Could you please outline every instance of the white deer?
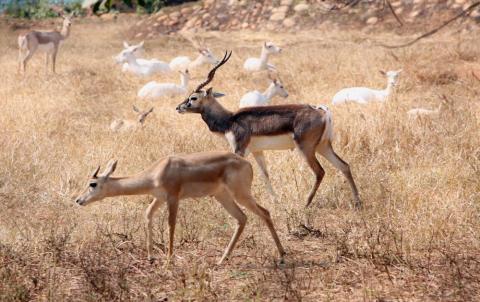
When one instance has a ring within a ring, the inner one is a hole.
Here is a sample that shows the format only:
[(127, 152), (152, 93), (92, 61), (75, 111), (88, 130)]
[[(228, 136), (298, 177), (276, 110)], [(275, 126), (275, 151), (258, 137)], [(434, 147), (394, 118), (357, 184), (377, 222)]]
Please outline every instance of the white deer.
[(247, 93), (241, 98), (239, 107), (241, 108), (248, 107), (263, 106), (267, 105), (274, 96), (278, 95), (284, 98), (288, 98), (288, 93), (280, 80), (272, 78), (272, 81), (268, 88), (262, 93), (256, 90)]
[(103, 173), (98, 176), (99, 166), (89, 179), (87, 188), (76, 200), (77, 204), (83, 206), (105, 198), (123, 195), (151, 195), (155, 197), (146, 211), (147, 243), (148, 260), (153, 261), (152, 248), (152, 219), (155, 212), (161, 205), (165, 204), (168, 210), (169, 239), (167, 264), (171, 260), (173, 253), (173, 244), (177, 213), (180, 199), (214, 196), (227, 212), (236, 219), (238, 224), (232, 237), (219, 263), (220, 264), (230, 255), (243, 231), (246, 224), (247, 218), (239, 206), (240, 205), (251, 211), (260, 217), (267, 226), (274, 240), (279, 253), (282, 258), (285, 254), (268, 211), (257, 203), (251, 193), (253, 174), (252, 166), (248, 161), (230, 152), (205, 152), (179, 156), (170, 156), (158, 161), (148, 168), (133, 176), (115, 178), (111, 176), (117, 165), (117, 161), (111, 161)]
[(195, 69), (202, 65), (206, 64), (210, 64), (214, 65), (218, 63), (219, 61), (213, 54), (210, 49), (206, 48), (199, 48), (198, 50), (199, 54), (197, 58), (192, 61), (189, 57), (185, 56), (179, 56), (172, 59), (169, 64), (170, 69), (174, 71), (191, 70)]
[(269, 63), (268, 64), (268, 59), (271, 54), (275, 54), (279, 53), (283, 50), (270, 42), (264, 42), (261, 53), (260, 58), (248, 58), (244, 63), (244, 69), (251, 72), (253, 71), (270, 70), (276, 70), (275, 66)]
[(188, 84), (190, 76), (188, 70), (183, 71), (185, 72), (180, 72), (180, 76), (181, 82), (180, 84), (170, 83), (159, 83), (155, 81), (152, 81), (143, 86), (138, 92), (137, 96), (141, 98), (152, 99), (157, 99), (166, 96), (172, 96), (185, 95), (187, 92)]
[(356, 87), (346, 88), (341, 90), (334, 95), (332, 102), (335, 105), (341, 104), (347, 102), (355, 102), (361, 104), (366, 104), (370, 102), (376, 101), (381, 102), (385, 102), (392, 93), (396, 84), (398, 80), (399, 73), (403, 70), (399, 70), (395, 71), (387, 71), (389, 72), (380, 71), (383, 75), (387, 77), (387, 87), (382, 90), (378, 90), (365, 87)]
[(154, 108), (152, 106), (149, 110), (143, 111), (139, 110), (134, 104), (133, 109), (137, 114), (137, 116), (136, 120), (128, 119), (115, 119), (110, 125), (110, 127), (111, 131), (116, 132), (122, 132), (131, 131), (143, 126), (144, 123), (148, 115), (152, 112)]
[(128, 72), (133, 73), (140, 76), (149, 76), (156, 73), (167, 73), (171, 72), (171, 70), (168, 63), (155, 59), (145, 59), (139, 58), (142, 56), (144, 49), (143, 47), (144, 43), (143, 41), (136, 45), (131, 46), (124, 42), (124, 47), (126, 47), (120, 54), (115, 57), (116, 63), (123, 63), (122, 70), (124, 72)]
[(37, 31), (35, 30), (19, 35), (18, 39), (19, 53), (19, 69), (25, 73), (27, 63), (36, 51), (39, 50), (46, 52), (46, 70), (48, 70), (49, 59), (51, 59), (52, 72), (55, 73), (55, 69), (56, 59), (60, 43), (69, 37), (70, 33), (71, 21), (73, 14), (63, 17), (63, 23), (61, 31), (54, 30), (48, 31)]

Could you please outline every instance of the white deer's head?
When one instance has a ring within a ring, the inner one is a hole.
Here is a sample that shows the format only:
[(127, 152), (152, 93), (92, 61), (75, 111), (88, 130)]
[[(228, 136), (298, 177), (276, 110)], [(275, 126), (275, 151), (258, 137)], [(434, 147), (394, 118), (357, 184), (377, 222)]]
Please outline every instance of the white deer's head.
[(275, 45), (271, 42), (264, 42), (264, 44), (262, 50), (262, 51), (267, 53), (268, 54), (276, 54), (281, 52), (282, 50), (281, 48)]
[(143, 41), (138, 44), (134, 45), (129, 45), (125, 40), (123, 43), (124, 49), (116, 56), (114, 58), (117, 63), (123, 63), (127, 61), (130, 56), (132, 56), (136, 58), (140, 58), (143, 56), (144, 52), (144, 41)]
[(402, 69), (398, 70), (394, 70), (385, 72), (385, 71), (380, 70), (380, 73), (385, 76), (387, 77), (388, 83), (390, 85), (395, 86), (398, 80), (398, 77), (399, 75), (402, 71)]

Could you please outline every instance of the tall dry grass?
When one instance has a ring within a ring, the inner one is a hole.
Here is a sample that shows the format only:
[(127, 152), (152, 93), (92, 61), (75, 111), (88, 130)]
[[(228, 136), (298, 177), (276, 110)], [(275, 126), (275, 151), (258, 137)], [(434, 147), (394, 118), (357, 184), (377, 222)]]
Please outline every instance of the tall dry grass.
[[(288, 102), (326, 104), (338, 89), (351, 85), (384, 86), (386, 81), (376, 70), (404, 68), (396, 96), (385, 104), (333, 107), (336, 151), (351, 165), (365, 205), (362, 211), (351, 210), (351, 192), (343, 177), (321, 158), (327, 173), (311, 208), (304, 210), (305, 200), (313, 180), (312, 174), (298, 153), (287, 151), (267, 153), (273, 184), (280, 197), (280, 204), (272, 203), (255, 165), (254, 196), (271, 211), (283, 244), (289, 250), (286, 265), (277, 266), (274, 246), (264, 225), (251, 215), (246, 230), (230, 261), (222, 267), (214, 266), (233, 231), (234, 222), (212, 199), (186, 200), (181, 204), (175, 246), (175, 266), (163, 269), (166, 238), (165, 212), (161, 209), (155, 219), (155, 251), (159, 260), (151, 265), (146, 260), (143, 214), (150, 199), (146, 197), (112, 198), (85, 208), (74, 206), (73, 199), (83, 186), (93, 168), (111, 158), (119, 159), (117, 175), (135, 173), (161, 157), (177, 153), (227, 149), (227, 143), (210, 133), (199, 116), (177, 114), (174, 108), (183, 98), (166, 99), (154, 102), (155, 109), (142, 130), (132, 133), (112, 134), (107, 127), (115, 117), (133, 117), (132, 103), (145, 108), (150, 102), (136, 100), (136, 91), (148, 80), (121, 73), (110, 57), (119, 51), (129, 22), (114, 24), (79, 20), (73, 25), (71, 38), (60, 49), (56, 75), (44, 74), (44, 57), (36, 54), (25, 77), (16, 74), (16, 32), (1, 26), (0, 43), (6, 51), (1, 54), (0, 121), (0, 301), (46, 300), (90, 301), (139, 300), (143, 301), (218, 300), (259, 300), (351, 301), (434, 300), (463, 301), (479, 299), (480, 286), (480, 145), (479, 102), (480, 84), (470, 73), (479, 69), (478, 59), (480, 52), (475, 46), (479, 37), (446, 33), (408, 48), (390, 51), (373, 45), (372, 40), (389, 40), (390, 34), (372, 35), (354, 31), (322, 31), (281, 34), (244, 32), (204, 34), (210, 46), (219, 56), (224, 49), (233, 49), (233, 58), (218, 74), (213, 83), (214, 88), (227, 94), (222, 103), (231, 110), (235, 109), (242, 94), (251, 89), (264, 89), (268, 83), (261, 74), (250, 76), (240, 70), (245, 57), (258, 54), (260, 45), (267, 36), (285, 48), (281, 56), (272, 57), (290, 94)], [(186, 42), (175, 36), (147, 41), (147, 56), (168, 60), (178, 54), (195, 54)], [(408, 119), (405, 112), (413, 107), (436, 108), (444, 94), (450, 102), (446, 110), (438, 116), (414, 121)], [(177, 75), (153, 77), (158, 80), (179, 81)], [(194, 83), (203, 78), (207, 69), (194, 72)], [(276, 98), (275, 104), (287, 102)]]

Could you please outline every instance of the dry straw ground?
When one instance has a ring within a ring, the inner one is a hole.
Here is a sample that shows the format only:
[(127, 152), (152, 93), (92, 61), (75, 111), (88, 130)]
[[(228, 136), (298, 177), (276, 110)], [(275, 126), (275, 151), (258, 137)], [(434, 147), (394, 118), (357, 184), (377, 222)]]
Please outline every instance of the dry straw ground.
[[(16, 33), (2, 25), (0, 35), (2, 50), (0, 57), (0, 301), (48, 300), (55, 301), (146, 301), (215, 300), (394, 301), (466, 301), (480, 299), (480, 102), (480, 82), (470, 74), (479, 68), (478, 36), (444, 33), (409, 48), (391, 51), (373, 45), (372, 40), (389, 41), (389, 34), (370, 35), (360, 32), (320, 31), (269, 35), (270, 39), (284, 47), (284, 54), (273, 58), (290, 93), (288, 101), (315, 104), (327, 103), (337, 89), (350, 85), (383, 86), (386, 81), (376, 70), (404, 68), (396, 96), (389, 103), (333, 108), (336, 138), (334, 145), (338, 153), (351, 164), (365, 204), (364, 211), (350, 209), (352, 197), (345, 179), (322, 158), (327, 175), (311, 208), (304, 210), (305, 199), (314, 177), (296, 152), (267, 152), (274, 186), (281, 197), (278, 205), (271, 201), (255, 167), (254, 196), (271, 211), (282, 241), (288, 250), (286, 265), (278, 266), (274, 245), (264, 225), (252, 215), (239, 245), (228, 263), (220, 267), (214, 266), (233, 231), (234, 221), (210, 198), (184, 201), (181, 205), (176, 236), (175, 267), (163, 269), (166, 234), (165, 212), (161, 209), (155, 219), (155, 252), (159, 259), (151, 266), (146, 260), (143, 214), (149, 201), (148, 197), (111, 198), (82, 209), (72, 202), (94, 167), (112, 158), (120, 160), (116, 175), (135, 173), (157, 159), (171, 154), (226, 149), (226, 142), (210, 133), (198, 115), (178, 115), (173, 108), (182, 98), (165, 99), (154, 103), (155, 110), (143, 129), (134, 133), (114, 134), (107, 127), (115, 117), (133, 117), (132, 103), (145, 108), (151, 103), (135, 99), (136, 92), (146, 80), (121, 73), (111, 57), (120, 50), (127, 22), (112, 24), (77, 20), (72, 29), (72, 36), (62, 47), (58, 61), (58, 75), (44, 74), (43, 56), (36, 55), (25, 78), (16, 74)], [(234, 111), (241, 95), (249, 89), (262, 89), (268, 84), (261, 74), (251, 77), (242, 72), (240, 67), (245, 57), (256, 54), (267, 33), (205, 33), (208, 43), (219, 56), (225, 48), (233, 49), (233, 58), (217, 75), (212, 86), (228, 95), (221, 102)], [(165, 60), (179, 54), (194, 54), (189, 44), (177, 37), (164, 37), (147, 42), (147, 55)], [(437, 107), (443, 93), (447, 96), (450, 105), (439, 116), (415, 121), (407, 120), (406, 111), (413, 107)], [(195, 84), (206, 74), (204, 70), (194, 72)], [(177, 75), (155, 79), (178, 81)], [(275, 104), (287, 102), (276, 98)]]

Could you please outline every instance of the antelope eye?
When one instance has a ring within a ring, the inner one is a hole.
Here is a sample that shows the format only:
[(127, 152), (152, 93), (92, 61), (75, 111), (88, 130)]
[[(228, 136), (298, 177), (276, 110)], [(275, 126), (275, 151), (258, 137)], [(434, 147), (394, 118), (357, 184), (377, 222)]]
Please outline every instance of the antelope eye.
[(282, 85), (279, 87), (282, 89), (285, 87)]
[(94, 188), (97, 186), (97, 183), (91, 183), (90, 182), (89, 187)]
[(191, 97), (190, 100), (192, 101), (196, 101), (197, 99), (197, 97), (195, 96), (193, 97)]

